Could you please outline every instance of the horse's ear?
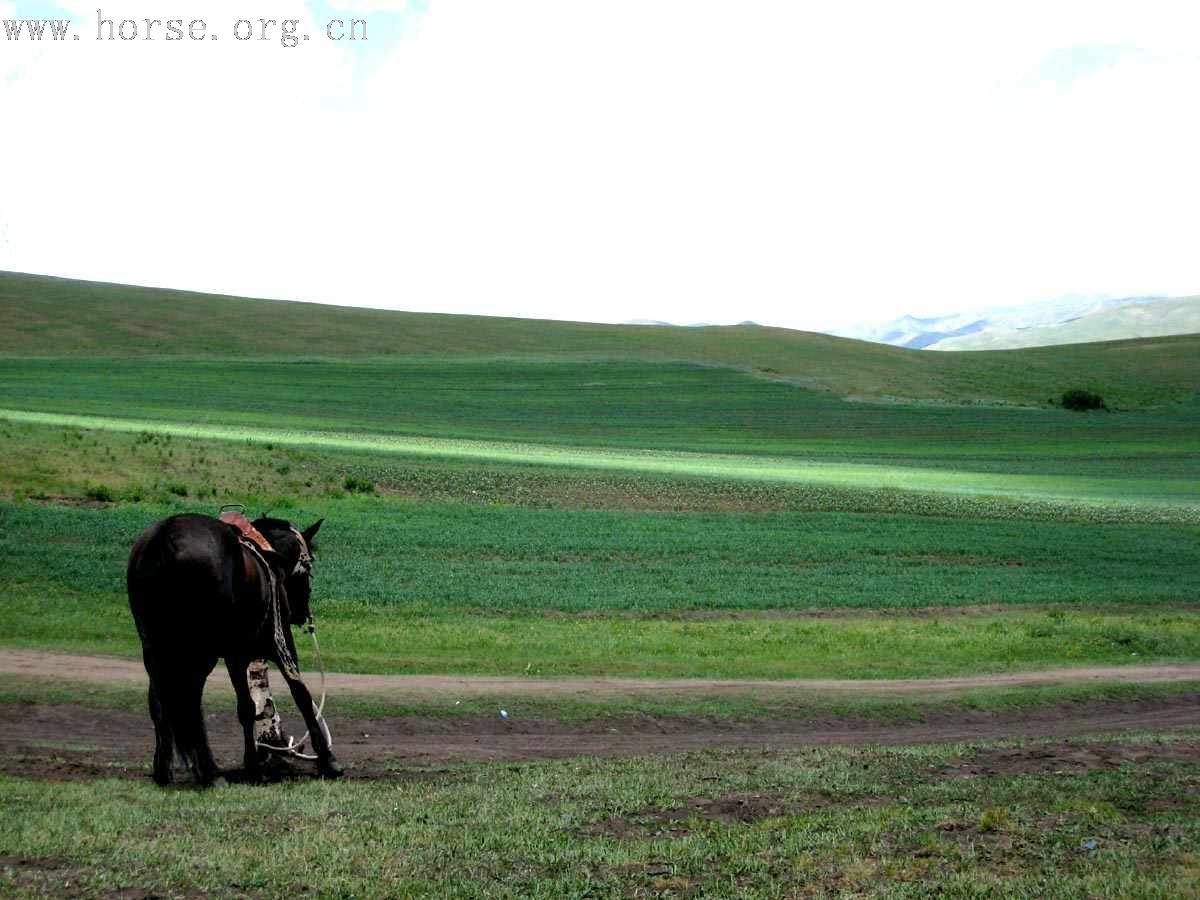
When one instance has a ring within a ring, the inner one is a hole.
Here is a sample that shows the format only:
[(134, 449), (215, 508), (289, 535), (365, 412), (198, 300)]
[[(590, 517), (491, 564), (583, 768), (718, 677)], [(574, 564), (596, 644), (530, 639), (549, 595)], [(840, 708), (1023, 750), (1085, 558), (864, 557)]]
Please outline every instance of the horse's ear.
[(302, 532), (304, 538), (307, 543), (311, 544), (325, 519), (321, 518)]

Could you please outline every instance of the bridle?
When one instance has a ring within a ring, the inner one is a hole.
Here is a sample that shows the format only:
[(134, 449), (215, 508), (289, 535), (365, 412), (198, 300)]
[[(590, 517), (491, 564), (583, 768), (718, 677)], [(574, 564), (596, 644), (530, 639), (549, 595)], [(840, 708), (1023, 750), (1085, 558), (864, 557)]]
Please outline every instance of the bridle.
[[(299, 558), (291, 574), (291, 578), (301, 573), (311, 577), (313, 567), (313, 558), (308, 544), (302, 533), (293, 526), (288, 526), (296, 539), (300, 550)], [(311, 623), (311, 614), (309, 618)]]

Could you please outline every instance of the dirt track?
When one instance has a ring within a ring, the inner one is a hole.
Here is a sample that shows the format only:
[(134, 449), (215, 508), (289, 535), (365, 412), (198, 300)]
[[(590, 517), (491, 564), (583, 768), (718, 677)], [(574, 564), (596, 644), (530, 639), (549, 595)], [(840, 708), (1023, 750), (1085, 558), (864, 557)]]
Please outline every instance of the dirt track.
[[(841, 692), (877, 694), (940, 693), (984, 687), (1007, 687), (1096, 682), (1149, 683), (1200, 681), (1200, 664), (1186, 665), (1095, 667), (929, 679), (869, 680), (803, 680), (785, 681), (753, 680), (576, 678), (551, 679), (472, 676), (382, 675), (330, 673), (326, 679), (331, 694), (415, 695), (526, 696), (541, 695), (568, 696), (574, 694), (591, 697), (617, 695), (640, 697), (736, 694), (751, 696), (807, 692)], [(146, 673), (140, 661), (110, 657), (0, 649), (0, 674), (115, 684), (146, 684)], [(210, 687), (228, 688), (228, 678), (220, 665), (209, 680)], [(314, 684), (316, 675), (308, 674), (305, 679)]]
[[(749, 721), (679, 716), (634, 716), (578, 722), (483, 716), (404, 716), (370, 719), (332, 718), (337, 751), (353, 777), (424, 777), (427, 767), (455, 761), (519, 761), (573, 757), (638, 755), (722, 748), (778, 748), (835, 744), (919, 744), (1030, 737), (1067, 737), (1136, 730), (1164, 731), (1200, 727), (1200, 691), (1150, 701), (1060, 704), (1001, 713), (956, 709), (932, 713), (921, 722), (899, 725), (852, 717), (773, 719)], [(618, 680), (547, 682), (533, 680), (336, 675), (330, 679), (331, 691), (417, 694), (550, 693), (678, 693), (824, 691), (942, 692), (984, 685), (1023, 685), (1101, 680), (1131, 682), (1200, 680), (1200, 665), (1081, 670), (926, 681), (866, 682), (637, 682)], [(153, 741), (149, 718), (144, 714), (69, 705), (15, 704), (0, 708), (6, 724), (0, 732), (0, 772), (44, 778), (144, 777)], [(145, 683), (140, 664), (125, 660), (0, 650), (0, 672), (33, 677), (66, 677), (98, 683)], [(227, 713), (209, 713), (209, 729), (219, 761), (232, 766), (238, 758), (240, 744), (236, 722)]]
[[(1189, 693), (1151, 702), (1074, 704), (1044, 707), (1003, 714), (958, 710), (931, 716), (919, 723), (894, 725), (858, 719), (732, 721), (687, 717), (636, 716), (579, 723), (544, 720), (503, 721), (489, 716), (429, 717), (414, 716), (332, 720), (337, 752), (352, 777), (423, 777), (429, 766), (466, 761), (508, 762), (592, 756), (626, 756), (726, 748), (762, 749), (839, 744), (897, 745), (1009, 739), (1015, 737), (1068, 737), (1137, 730), (1164, 731), (1200, 726), (1200, 693)], [(0, 708), (7, 724), (0, 734), (0, 771), (21, 776), (60, 779), (146, 776), (154, 736), (147, 715), (69, 705), (18, 704)], [(232, 766), (239, 760), (240, 736), (232, 715), (209, 714), (208, 723), (215, 754), (223, 765)]]

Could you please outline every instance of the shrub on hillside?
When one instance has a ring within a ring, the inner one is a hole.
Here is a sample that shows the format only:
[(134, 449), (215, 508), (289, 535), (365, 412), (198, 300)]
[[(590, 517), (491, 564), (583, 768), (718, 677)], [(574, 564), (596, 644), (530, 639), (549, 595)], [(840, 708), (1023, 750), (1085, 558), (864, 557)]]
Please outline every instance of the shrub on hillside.
[(1107, 409), (1105, 402), (1099, 394), (1091, 391), (1080, 389), (1072, 389), (1063, 393), (1061, 400), (1062, 407), (1066, 409), (1081, 411), (1097, 409)]
[(375, 484), (369, 480), (352, 475), (346, 475), (343, 485), (345, 490), (351, 493), (360, 493), (369, 494), (375, 492)]
[(109, 486), (102, 484), (97, 484), (86, 487), (85, 495), (88, 500), (100, 502), (112, 502), (115, 498), (115, 493)]

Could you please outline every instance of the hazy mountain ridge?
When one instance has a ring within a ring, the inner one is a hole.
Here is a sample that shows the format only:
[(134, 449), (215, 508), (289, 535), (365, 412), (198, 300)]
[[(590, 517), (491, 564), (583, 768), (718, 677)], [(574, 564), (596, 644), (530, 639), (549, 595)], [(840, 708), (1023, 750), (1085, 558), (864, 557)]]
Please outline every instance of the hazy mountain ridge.
[(945, 338), (932, 345), (930, 349), (951, 351), (958, 350), (1014, 349), (1072, 343), (1156, 337), (1200, 332), (1200, 297), (1158, 298), (1126, 303), (1114, 308), (1108, 306), (1059, 323), (1019, 328), (995, 328), (967, 335)]
[[(1060, 298), (1015, 306), (995, 306), (932, 317), (903, 316), (885, 323), (867, 323), (832, 331), (835, 335), (914, 349), (969, 349), (1030, 347), (1090, 340), (1105, 340), (1192, 332), (1197, 329), (1165, 320), (1161, 327), (1185, 329), (1142, 333), (1135, 330), (1122, 331), (1122, 327), (1132, 327), (1136, 321), (1159, 318), (1152, 309), (1165, 301), (1191, 299), (1154, 296), (1114, 297), (1107, 295), (1068, 295)], [(1085, 332), (1098, 336), (1078, 337), (1070, 330), (1057, 330), (1068, 323), (1087, 318), (1094, 324)], [(1150, 310), (1140, 315), (1113, 319), (1111, 326), (1102, 325), (1104, 316), (1128, 307)]]

